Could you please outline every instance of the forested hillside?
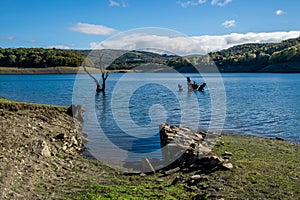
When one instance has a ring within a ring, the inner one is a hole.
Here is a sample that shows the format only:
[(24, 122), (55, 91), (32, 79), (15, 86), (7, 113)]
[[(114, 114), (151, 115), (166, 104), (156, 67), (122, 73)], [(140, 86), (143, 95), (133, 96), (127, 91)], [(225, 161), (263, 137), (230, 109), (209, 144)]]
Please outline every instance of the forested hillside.
[(90, 67), (98, 67), (100, 62), (109, 70), (117, 70), (132, 69), (138, 66), (145, 65), (150, 65), (158, 67), (167, 66), (172, 68), (180, 72), (197, 72), (193, 66), (199, 67), (205, 71), (209, 72), (213, 64), (216, 65), (220, 72), (296, 72), (300, 73), (300, 37), (287, 40), (278, 43), (252, 44), (245, 44), (232, 47), (228, 49), (216, 52), (212, 52), (207, 55), (198, 55), (182, 57), (175, 55), (159, 54), (150, 52), (140, 51), (112, 50), (108, 49), (102, 50), (66, 50), (54, 49), (32, 48), (20, 48), (14, 49), (10, 48), (4, 49), (0, 49), (0, 66), (8, 67), (31, 68), (43, 68), (61, 66), (71, 66), (73, 67), (80, 66), (86, 57)]
[(75, 67), (80, 66), (84, 59), (85, 58), (76, 51), (68, 50), (51, 49), (35, 48), (16, 48), (18, 49), (8, 48), (4, 49), (0, 48), (0, 66), (9, 67), (34, 68), (64, 66), (68, 66)]
[(180, 72), (197, 72), (193, 66), (199, 67), (202, 70), (209, 72), (212, 65), (216, 65), (220, 72), (300, 72), (300, 36), (299, 38), (286, 40), (279, 43), (251, 44), (246, 44), (235, 46), (234, 47), (216, 52), (212, 52), (207, 55), (201, 55), (181, 57), (174, 55), (164, 55), (147, 52), (137, 51), (131, 51), (124, 54), (115, 60), (107, 69), (131, 69), (140, 65), (152, 64), (153, 65), (163, 65), (171, 67)]
[[(214, 52), (209, 54), (219, 68), (225, 67), (225, 71), (229, 66), (233, 69), (240, 70), (260, 70), (267, 66), (283, 64), (290, 63), (300, 63), (300, 36), (299, 38), (286, 40), (279, 43), (253, 44), (245, 44), (233, 47), (222, 51)], [(241, 69), (242, 65), (245, 69)]]

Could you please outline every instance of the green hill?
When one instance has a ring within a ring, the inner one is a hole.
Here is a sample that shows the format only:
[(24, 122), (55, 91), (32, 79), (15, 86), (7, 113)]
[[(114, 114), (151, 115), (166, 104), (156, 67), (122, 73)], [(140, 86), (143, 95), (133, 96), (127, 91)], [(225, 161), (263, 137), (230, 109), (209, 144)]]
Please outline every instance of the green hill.
[(18, 49), (8, 48), (4, 49), (0, 48), (0, 66), (5, 67), (32, 68), (42, 68), (62, 66), (73, 67), (80, 66), (85, 58), (89, 67), (99, 67), (101, 59), (101, 65), (105, 66), (107, 70), (127, 70), (142, 66), (144, 71), (154, 71), (162, 72), (169, 68), (173, 69), (179, 72), (187, 72), (191, 73), (200, 71), (203, 72), (215, 72), (213, 65), (216, 66), (220, 72), (263, 72), (300, 73), (300, 37), (287, 40), (277, 43), (258, 43), (238, 45), (224, 50), (209, 53), (208, 55), (196, 55), (183, 57), (175, 55), (159, 54), (151, 52), (141, 51), (111, 50), (112, 49), (96, 50), (68, 50), (54, 49), (32, 48), (16, 48)]
[(300, 36), (299, 38), (286, 40), (279, 43), (253, 44), (246, 44), (235, 46), (231, 48), (209, 54), (219, 68), (220, 71), (229, 72), (300, 72)]
[(108, 67), (108, 69), (132, 69), (141, 65), (145, 65), (168, 66), (180, 72), (197, 72), (196, 68), (202, 72), (211, 72), (213, 68), (212, 66), (217, 66), (220, 72), (281, 72), (285, 73), (294, 72), (300, 72), (300, 37), (298, 38), (286, 40), (279, 43), (251, 44), (245, 44), (232, 47), (228, 49), (216, 52), (212, 52), (207, 55), (201, 55), (181, 57), (174, 55), (163, 55), (154, 53), (139, 51), (134, 51), (126, 52), (111, 63)]
[(84, 58), (84, 57), (77, 52), (72, 50), (51, 49), (35, 48), (6, 48), (4, 49), (0, 48), (0, 66), (7, 67), (31, 68), (43, 68), (61, 66), (68, 66), (73, 67), (80, 66)]

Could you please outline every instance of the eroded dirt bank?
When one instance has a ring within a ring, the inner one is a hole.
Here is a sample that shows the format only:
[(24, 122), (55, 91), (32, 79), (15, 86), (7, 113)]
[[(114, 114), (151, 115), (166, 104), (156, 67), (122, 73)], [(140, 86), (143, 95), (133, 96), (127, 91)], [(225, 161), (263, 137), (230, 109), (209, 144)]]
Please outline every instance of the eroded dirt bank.
[[(60, 199), (64, 195), (82, 190), (81, 183), (87, 184), (92, 181), (102, 183), (101, 177), (106, 177), (103, 182), (107, 182), (108, 176), (114, 176), (115, 173), (108, 168), (103, 166), (98, 162), (84, 158), (82, 155), (83, 141), (82, 135), (77, 131), (72, 117), (66, 113), (68, 108), (20, 103), (13, 103), (5, 102), (0, 104), (0, 119), (1, 123), (0, 146), (0, 199)], [(74, 187), (75, 182), (79, 187)]]

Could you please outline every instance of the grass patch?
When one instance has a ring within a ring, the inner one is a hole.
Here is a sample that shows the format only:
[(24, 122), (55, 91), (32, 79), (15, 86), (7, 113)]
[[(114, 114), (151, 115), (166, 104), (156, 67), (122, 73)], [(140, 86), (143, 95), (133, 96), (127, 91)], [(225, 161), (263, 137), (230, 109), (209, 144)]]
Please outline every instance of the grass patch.
[(220, 155), (225, 151), (229, 151), (234, 154), (230, 160), (235, 167), (232, 171), (224, 172), (219, 171), (212, 174), (213, 179), (218, 180), (216, 179), (224, 180), (224, 185), (218, 184), (221, 182), (215, 181), (213, 184), (224, 189), (225, 196), (229, 196), (241, 198), (247, 198), (251, 197), (256, 198), (265, 198), (267, 197), (273, 199), (283, 198), (284, 199), (289, 198), (293, 199), (300, 197), (300, 148), (299, 144), (282, 141), (261, 138), (232, 135), (223, 135), (221, 140), (226, 144), (214, 148), (214, 152)]
[[(231, 135), (223, 135), (213, 150), (214, 153), (221, 155), (226, 151), (234, 154), (229, 161), (234, 165), (234, 169), (225, 171), (219, 170), (208, 174), (204, 174), (199, 172), (183, 173), (182, 172), (165, 177), (158, 173), (144, 177), (137, 175), (126, 176), (122, 174), (114, 179), (112, 184), (96, 184), (91, 187), (89, 187), (87, 191), (78, 193), (70, 199), (74, 198), (79, 200), (84, 199), (194, 199), (216, 199), (220, 198), (229, 199), (300, 199), (300, 145), (284, 141), (273, 140), (254, 137)], [(188, 189), (187, 185), (180, 183), (172, 185), (172, 181), (177, 177), (188, 178), (195, 174), (199, 174), (204, 178), (196, 186), (194, 190)], [(222, 141), (226, 145), (220, 145)], [(156, 181), (161, 178), (160, 182)]]
[(10, 104), (11, 106), (18, 105), (24, 105), (24, 107), (30, 107), (35, 108), (40, 107), (38, 108), (49, 107), (55, 107), (59, 109), (63, 108), (64, 109), (69, 107), (67, 106), (63, 106), (47, 104), (40, 104), (27, 102), (23, 102), (9, 99), (2, 97), (0, 97), (0, 103), (6, 104)]
[(7, 99), (3, 97), (0, 97), (0, 103), (22, 103), (14, 100)]
[(166, 187), (162, 184), (152, 184), (147, 182), (139, 185), (132, 185), (128, 184), (120, 185), (94, 185), (92, 191), (78, 196), (74, 199), (82, 199), (86, 200), (93, 199), (131, 199), (138, 199), (136, 200), (143, 199), (173, 199), (188, 198), (190, 194), (184, 190), (184, 185), (178, 185), (174, 186)]

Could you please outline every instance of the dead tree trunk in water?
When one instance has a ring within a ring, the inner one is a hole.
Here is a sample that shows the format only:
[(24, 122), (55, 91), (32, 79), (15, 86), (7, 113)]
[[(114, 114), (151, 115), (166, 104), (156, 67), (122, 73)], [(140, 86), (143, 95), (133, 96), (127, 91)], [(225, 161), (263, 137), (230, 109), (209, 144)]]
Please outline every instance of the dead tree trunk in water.
[(104, 96), (105, 94), (106, 84), (106, 80), (108, 77), (109, 73), (107, 72), (103, 73), (103, 71), (101, 76), (102, 78), (102, 92)]
[(96, 86), (96, 91), (97, 93), (101, 91), (102, 90), (102, 86), (101, 88), (99, 81), (91, 74), (89, 74), (91, 73), (87, 71), (89, 70), (87, 70), (85, 65), (83, 65), (84, 70), (94, 81), (95, 82), (97, 87)]
[(106, 83), (106, 79), (108, 78), (109, 74), (109, 73), (105, 71), (104, 65), (102, 61), (102, 59), (103, 55), (99, 55), (99, 68), (101, 72), (102, 84), (101, 86), (100, 83), (87, 69), (84, 62), (83, 66), (84, 70), (94, 81), (96, 85), (96, 90), (97, 94), (100, 92), (102, 92), (103, 95), (105, 95)]

